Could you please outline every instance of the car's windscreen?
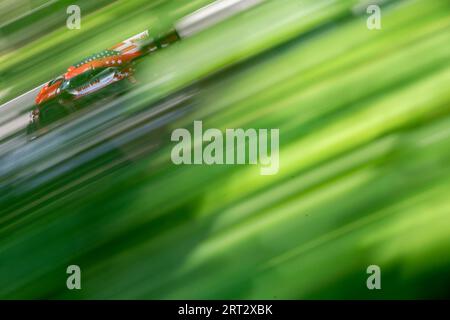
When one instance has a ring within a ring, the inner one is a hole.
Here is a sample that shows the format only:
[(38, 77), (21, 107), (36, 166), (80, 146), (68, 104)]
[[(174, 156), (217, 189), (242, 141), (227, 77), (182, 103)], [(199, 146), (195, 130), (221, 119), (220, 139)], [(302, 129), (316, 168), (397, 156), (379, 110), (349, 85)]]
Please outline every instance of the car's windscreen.
[(95, 69), (89, 69), (84, 72), (81, 74), (76, 76), (69, 81), (69, 87), (71, 88), (75, 88), (81, 86), (92, 79), (95, 76), (104, 70), (104, 68), (99, 68)]

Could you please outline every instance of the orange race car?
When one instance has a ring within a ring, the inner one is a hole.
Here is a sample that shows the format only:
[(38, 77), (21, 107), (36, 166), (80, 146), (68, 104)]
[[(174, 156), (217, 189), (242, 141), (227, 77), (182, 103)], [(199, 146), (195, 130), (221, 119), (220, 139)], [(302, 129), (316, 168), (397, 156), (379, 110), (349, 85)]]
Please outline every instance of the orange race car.
[(131, 77), (134, 71), (131, 65), (134, 60), (145, 54), (153, 51), (179, 39), (177, 33), (174, 31), (154, 42), (149, 36), (148, 31), (144, 31), (118, 44), (110, 49), (92, 55), (69, 67), (66, 73), (49, 82), (42, 87), (35, 100), (37, 106), (56, 99), (60, 102), (72, 101), (91, 94), (100, 90), (114, 83), (122, 80)]

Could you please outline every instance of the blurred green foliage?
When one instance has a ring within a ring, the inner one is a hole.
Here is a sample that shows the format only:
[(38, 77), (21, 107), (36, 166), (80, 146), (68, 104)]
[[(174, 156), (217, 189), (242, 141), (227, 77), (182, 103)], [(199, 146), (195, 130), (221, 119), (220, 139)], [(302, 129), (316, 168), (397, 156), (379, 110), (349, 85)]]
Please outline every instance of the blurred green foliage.
[(87, 14), (112, 2), (109, 0), (99, 0), (95, 1), (81, 0), (75, 2), (71, 0), (50, 1), (40, 0), (28, 1), (30, 0), (8, 1), (3, 2), (0, 18), (2, 22), (0, 26), (0, 33), (2, 37), (0, 52), (11, 51), (16, 47), (26, 44), (34, 39), (54, 30), (65, 24), (67, 17), (66, 11), (69, 6), (75, 4), (84, 9), (82, 14)]
[[(171, 144), (168, 140), (155, 152), (138, 161), (55, 197), (50, 189), (42, 200), (23, 203), (0, 216), (0, 296), (4, 298), (131, 298), (184, 299), (209, 298), (290, 299), (313, 298), (428, 298), (448, 296), (450, 280), (450, 203), (447, 198), (450, 186), (450, 90), (450, 4), (444, 0), (387, 1), (382, 8), (382, 30), (372, 32), (366, 28), (367, 14), (351, 11), (359, 1), (281, 0), (267, 3), (146, 58), (138, 67), (139, 86), (123, 99), (123, 110), (130, 113), (148, 108), (152, 103), (192, 85), (196, 87), (195, 110), (170, 125), (168, 132), (179, 127), (191, 128), (193, 120), (203, 120), (205, 128), (280, 128), (280, 172), (274, 176), (260, 176), (256, 166), (174, 166), (170, 160)], [(72, 35), (62, 28), (1, 58), (1, 70), (10, 78), (14, 93), (32, 87), (82, 56), (99, 50), (154, 24), (165, 27), (203, 2), (163, 1), (134, 1), (119, 1), (89, 15), (79, 33)], [(82, 291), (67, 291), (65, 268), (74, 263), (82, 268)], [(382, 271), (382, 291), (369, 291), (366, 287), (366, 266), (378, 264)]]

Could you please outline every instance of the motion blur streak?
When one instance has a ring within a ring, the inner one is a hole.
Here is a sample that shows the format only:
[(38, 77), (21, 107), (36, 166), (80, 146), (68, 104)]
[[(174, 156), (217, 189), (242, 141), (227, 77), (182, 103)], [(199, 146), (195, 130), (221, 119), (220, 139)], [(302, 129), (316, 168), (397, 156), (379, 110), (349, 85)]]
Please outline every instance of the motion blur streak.
[[(449, 296), (450, 280), (450, 166), (450, 6), (448, 0), (381, 0), (382, 30), (368, 30), (363, 0), (267, 0), (232, 16), (221, 16), (221, 22), (198, 32), (186, 32), (187, 37), (136, 62), (135, 82), (129, 82), (72, 106), (50, 104), (44, 112), (57, 112), (58, 118), (32, 130), (25, 120), (32, 116), (35, 88), (63, 73), (72, 64), (147, 29), (152, 37), (162, 34), (206, 9), (213, 1), (204, 0), (30, 1), (5, 1), (0, 4), (0, 76), (0, 298), (114, 299), (141, 298), (173, 299), (220, 298), (278, 299), (323, 298), (440, 298)], [(177, 128), (191, 128), (194, 120), (202, 120), (204, 128), (277, 128), (280, 133), (280, 171), (275, 176), (261, 176), (257, 166), (175, 166), (171, 161), (170, 133)], [(82, 290), (67, 291), (65, 269), (70, 264), (79, 265), (82, 271)], [(83, 17), (81, 30), (67, 30), (65, 5), (79, 4)], [(382, 291), (366, 289), (367, 266), (379, 265), (382, 273)]]

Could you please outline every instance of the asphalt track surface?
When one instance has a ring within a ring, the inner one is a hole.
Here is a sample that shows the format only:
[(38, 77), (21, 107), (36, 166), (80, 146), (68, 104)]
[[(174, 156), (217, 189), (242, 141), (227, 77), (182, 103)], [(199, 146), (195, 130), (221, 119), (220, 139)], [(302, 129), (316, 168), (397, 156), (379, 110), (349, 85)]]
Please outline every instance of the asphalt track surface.
[[(191, 99), (196, 91), (186, 89), (153, 104), (141, 112), (130, 114), (123, 112), (123, 99), (115, 97), (91, 103), (86, 108), (64, 118), (48, 128), (47, 132), (33, 141), (24, 133), (15, 138), (0, 143), (0, 211), (20, 207), (25, 211), (30, 197), (37, 197), (36, 201), (46, 201), (50, 197), (56, 197), (61, 192), (66, 192), (66, 188), (73, 188), (91, 178), (93, 172), (97, 175), (110, 171), (131, 161), (135, 161), (160, 146), (161, 141), (167, 141), (167, 126), (190, 111), (192, 106)], [(53, 192), (40, 195), (40, 190), (44, 190), (47, 184), (52, 184)], [(108, 166), (98, 166), (99, 159), (107, 159)], [(138, 141), (147, 141), (144, 146)]]
[(45, 84), (44, 83), (9, 101), (0, 106), (0, 140), (23, 129), (25, 129), (29, 122), (29, 115), (28, 111), (31, 109), (34, 104), (34, 100), (37, 95), (41, 89)]

